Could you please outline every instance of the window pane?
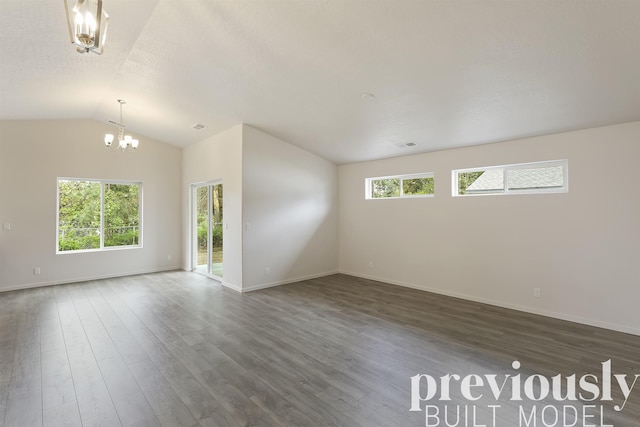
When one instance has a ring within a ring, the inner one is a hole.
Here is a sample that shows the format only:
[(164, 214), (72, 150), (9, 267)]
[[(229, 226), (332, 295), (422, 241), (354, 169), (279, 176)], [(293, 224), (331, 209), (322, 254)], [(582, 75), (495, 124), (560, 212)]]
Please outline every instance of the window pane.
[(504, 173), (503, 169), (488, 169), (490, 170), (482, 171), (462, 172), (458, 173), (458, 195), (471, 194), (484, 194), (502, 192), (504, 191)]
[(545, 167), (507, 170), (507, 181), (509, 190), (526, 190), (533, 189), (562, 188), (564, 185), (564, 172), (562, 166)]
[(211, 230), (212, 250), (211, 257), (211, 273), (222, 278), (223, 274), (223, 188), (222, 184), (212, 185), (212, 191), (211, 221), (212, 219)]
[(434, 194), (434, 177), (426, 177), (424, 178), (417, 178), (403, 179), (402, 182), (403, 195), (411, 196), (414, 195), (419, 195)]
[(392, 178), (390, 179), (383, 179), (371, 180), (371, 186), (372, 198), (400, 197), (400, 178)]
[(59, 212), (58, 223), (59, 227), (58, 244), (59, 251), (66, 251), (92, 249), (100, 249), (100, 194), (101, 186), (99, 182), (87, 181), (59, 180)]
[(139, 185), (133, 184), (105, 184), (104, 189), (104, 247), (139, 245)]
[(462, 170), (452, 171), (458, 182), (458, 189), (454, 196), (480, 194), (510, 194), (559, 193), (568, 191), (567, 174), (568, 160), (554, 160), (549, 161), (515, 164), (491, 167), (487, 167), (482, 170)]
[(197, 256), (196, 269), (199, 271), (204, 271), (206, 274), (208, 267), (208, 263), (207, 259), (208, 255), (208, 229), (207, 224), (209, 220), (208, 206), (209, 200), (208, 186), (204, 186), (196, 188), (196, 206), (197, 244)]

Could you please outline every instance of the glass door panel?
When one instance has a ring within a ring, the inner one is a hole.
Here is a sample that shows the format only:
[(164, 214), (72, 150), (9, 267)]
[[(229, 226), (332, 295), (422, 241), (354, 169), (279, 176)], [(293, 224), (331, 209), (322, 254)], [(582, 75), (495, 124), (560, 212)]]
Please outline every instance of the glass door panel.
[(209, 221), (208, 206), (209, 206), (208, 199), (208, 187), (206, 186), (195, 188), (196, 220), (196, 232), (195, 265), (195, 269), (200, 272), (208, 273), (209, 246), (208, 239), (209, 232), (208, 225)]
[(211, 249), (211, 274), (219, 277), (223, 276), (223, 199), (223, 193), (222, 184), (217, 184), (212, 186), (211, 187), (211, 240), (212, 244)]
[(215, 184), (193, 185), (194, 207), (194, 229), (193, 267), (195, 271), (220, 278), (223, 276), (223, 190), (222, 183)]

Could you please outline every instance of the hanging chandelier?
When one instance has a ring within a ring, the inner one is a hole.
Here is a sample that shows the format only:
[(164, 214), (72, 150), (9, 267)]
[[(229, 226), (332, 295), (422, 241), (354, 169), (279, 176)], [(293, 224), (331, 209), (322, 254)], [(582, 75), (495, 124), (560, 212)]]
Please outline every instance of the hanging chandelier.
[(133, 139), (131, 135), (125, 135), (125, 126), (123, 122), (122, 113), (122, 108), (126, 101), (118, 99), (120, 106), (120, 122), (110, 121), (109, 122), (118, 127), (117, 145), (113, 145), (114, 139), (114, 134), (105, 134), (104, 141), (106, 147), (115, 150), (119, 150), (123, 152), (127, 151), (130, 147), (133, 151), (138, 147), (139, 143), (138, 139)]
[(64, 0), (66, 14), (69, 34), (71, 41), (76, 47), (77, 52), (82, 53), (92, 52), (101, 55), (105, 44), (109, 17), (102, 5), (102, 0), (77, 0), (74, 6), (71, 9), (67, 0)]

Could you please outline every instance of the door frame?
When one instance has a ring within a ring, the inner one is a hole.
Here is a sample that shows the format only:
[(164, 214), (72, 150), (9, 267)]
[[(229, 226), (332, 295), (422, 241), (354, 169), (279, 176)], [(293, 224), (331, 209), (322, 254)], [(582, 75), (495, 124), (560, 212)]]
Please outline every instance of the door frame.
[[(207, 187), (207, 212), (208, 216), (207, 223), (210, 228), (212, 217), (211, 205), (212, 191), (212, 187), (216, 185), (223, 185), (223, 179), (218, 179), (209, 181), (193, 183), (190, 186), (190, 208), (191, 212), (190, 225), (191, 236), (190, 241), (190, 247), (191, 261), (190, 270), (222, 282), (223, 277), (212, 273), (212, 258), (213, 242), (211, 236), (211, 230), (209, 230), (207, 238), (207, 267), (205, 272), (197, 268), (198, 264), (198, 229), (197, 190), (203, 187)], [(222, 217), (224, 222), (224, 204)], [(224, 236), (223, 238), (223, 249), (224, 247)]]

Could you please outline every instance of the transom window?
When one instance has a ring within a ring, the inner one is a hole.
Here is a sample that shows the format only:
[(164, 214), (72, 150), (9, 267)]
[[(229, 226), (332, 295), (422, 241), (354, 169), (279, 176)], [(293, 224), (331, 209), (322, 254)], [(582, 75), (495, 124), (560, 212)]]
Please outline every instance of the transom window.
[(420, 174), (368, 178), (366, 180), (366, 199), (401, 198), (428, 197), (433, 197), (434, 193), (434, 177), (433, 173), (424, 173)]
[(57, 205), (57, 253), (61, 253), (129, 247), (142, 247), (141, 217), (142, 207), (142, 184), (137, 182), (122, 182), (68, 178), (58, 178)]
[(485, 195), (496, 194), (520, 194), (568, 192), (568, 160), (563, 160), (550, 161), (468, 169), (452, 171), (452, 181), (453, 185), (452, 192), (453, 196)]

